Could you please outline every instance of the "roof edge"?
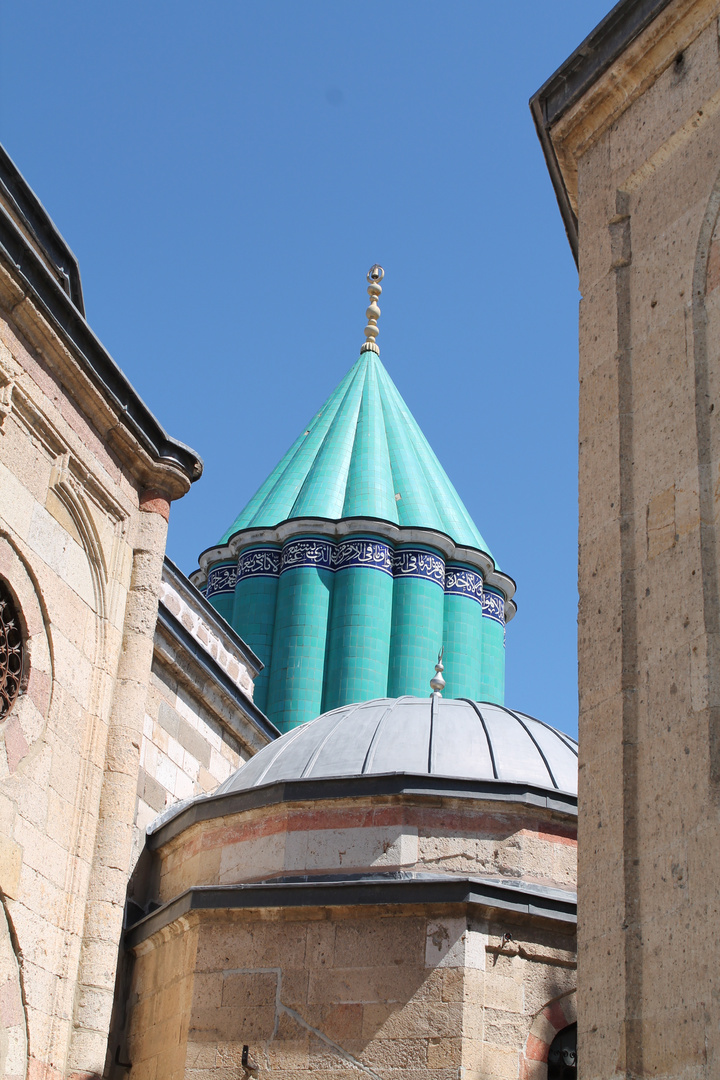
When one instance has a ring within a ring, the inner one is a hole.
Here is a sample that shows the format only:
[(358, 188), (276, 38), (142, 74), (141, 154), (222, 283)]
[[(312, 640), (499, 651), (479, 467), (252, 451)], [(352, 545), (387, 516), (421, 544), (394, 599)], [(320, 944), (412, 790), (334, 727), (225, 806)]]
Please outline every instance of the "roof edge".
[(125, 931), (124, 944), (127, 949), (132, 949), (174, 922), (185, 921), (191, 912), (296, 907), (325, 907), (367, 905), (458, 904), (536, 917), (554, 924), (565, 924), (570, 932), (577, 920), (577, 899), (571, 892), (567, 898), (537, 890), (524, 883), (520, 886), (511, 886), (503, 881), (471, 876), (454, 878), (440, 875), (423, 878), (373, 875), (358, 879), (316, 880), (285, 882), (272, 881), (247, 884), (192, 887), (132, 925)]
[(566, 231), (576, 264), (578, 260), (578, 238), (577, 221), (549, 133), (552, 127), (587, 91), (608, 69), (625, 50), (673, 0), (620, 0), (605, 17), (531, 98), (529, 104)]
[(0, 144), (0, 203), (4, 203), (8, 211), (18, 225), (35, 244), (50, 265), (61, 285), (81, 314), (85, 312), (79, 266), (77, 259), (35, 192), (30, 186), (4, 147)]
[(277, 781), (244, 790), (196, 798), (178, 809), (176, 814), (161, 821), (155, 830), (148, 826), (146, 844), (152, 850), (157, 850), (195, 824), (212, 819), (272, 805), (295, 802), (332, 800), (382, 796), (399, 796), (417, 798), (445, 798), (512, 803), (577, 817), (577, 795), (521, 782), (464, 779), (427, 774), (387, 773)]
[[(124, 427), (132, 433), (154, 464), (169, 471), (168, 482), (173, 491), (172, 498), (178, 498), (203, 473), (203, 463), (198, 454), (184, 443), (170, 437), (91, 329), (84, 316), (82, 305), (76, 304), (56, 273), (51, 270), (49, 258), (43, 256), (16, 219), (0, 200), (0, 258), (16, 288), (32, 302), (91, 382)], [(74, 260), (72, 255), (37, 199), (26, 184), (25, 189), (35, 201), (36, 212), (45, 216), (49, 230), (53, 230), (59, 246)], [(184, 491), (180, 491), (178, 473), (182, 474)], [(4, 178), (0, 159), (0, 182)]]

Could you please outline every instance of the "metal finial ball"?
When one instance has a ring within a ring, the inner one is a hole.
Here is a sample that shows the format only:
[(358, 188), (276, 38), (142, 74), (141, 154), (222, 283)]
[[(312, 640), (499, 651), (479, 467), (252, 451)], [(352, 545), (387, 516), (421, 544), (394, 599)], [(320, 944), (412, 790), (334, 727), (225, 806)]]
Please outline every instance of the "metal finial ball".
[(371, 284), (378, 284), (384, 279), (384, 269), (378, 264), (374, 264), (368, 272), (367, 275), (367, 281)]
[(434, 693), (439, 694), (440, 695), (446, 684), (442, 674), (444, 667), (442, 662), (444, 653), (444, 645), (439, 652), (438, 657), (438, 661), (435, 667), (436, 675), (430, 680), (430, 685)]

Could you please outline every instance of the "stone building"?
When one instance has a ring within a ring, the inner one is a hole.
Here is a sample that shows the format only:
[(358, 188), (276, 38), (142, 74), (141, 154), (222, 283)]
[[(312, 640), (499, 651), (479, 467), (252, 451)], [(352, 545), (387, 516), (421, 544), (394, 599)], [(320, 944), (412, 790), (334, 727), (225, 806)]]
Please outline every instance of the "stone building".
[(131, 1077), (230, 1078), (250, 1059), (267, 1078), (328, 1080), (355, 1074), (391, 1080), (544, 1077), (551, 1041), (575, 1022), (575, 899), (576, 752), (572, 740), (528, 717), (496, 706), (433, 696), (384, 699), (340, 708), (292, 731), (260, 752), (212, 795), (164, 815), (151, 829), (152, 895), (161, 905), (129, 930), (126, 941), (136, 957), (130, 985), (128, 1037), (120, 1059), (132, 1061)]
[(355, 364), (224, 536), (202, 555), (192, 583), (163, 555), (170, 508), (203, 470), (195, 452), (168, 437), (86, 325), (77, 262), (9, 158), (0, 154), (0, 730), (4, 756), (0, 757), (0, 1076), (33, 1080), (130, 1076), (134, 1080), (221, 1080), (250, 1074), (287, 1080), (336, 1080), (354, 1074), (389, 1080), (518, 1080), (575, 1077), (575, 882), (577, 744), (543, 722), (504, 707), (505, 626), (515, 613), (514, 580), (501, 570), (382, 364), (376, 342), (383, 270), (370, 270), (366, 341)]
[(232, 774), (216, 791), (171, 808), (150, 825), (145, 864), (133, 879), (134, 916), (125, 940), (130, 951), (121, 985), (126, 1006), (115, 1034), (115, 1061), (132, 1063), (132, 1078), (184, 1077), (225, 1079), (245, 1067), (286, 1080), (341, 1077), (349, 1072), (390, 1080), (575, 1077), (575, 842), (577, 749), (572, 740), (529, 716), (503, 708), (505, 621), (515, 613), (513, 580), (500, 569), (379, 359), (376, 341), (381, 267), (369, 273), (368, 338), (352, 368), (219, 542), (203, 553), (194, 581), (264, 660), (267, 676), (255, 693), (284, 734)]
[(580, 756), (578, 1005), (579, 1053), (584, 1080), (649, 1076), (707, 1080), (720, 1074), (720, 1018), (717, 933), (719, 824), (720, 606), (718, 554), (720, 339), (720, 105), (719, 4), (714, 0), (623, 0), (546, 83), (531, 104), (580, 276), (580, 507), (579, 614)]
[(170, 507), (201, 474), (203, 464), (193, 451), (167, 436), (86, 324), (77, 262), (6, 153), (0, 152), (0, 808), (0, 1076), (40, 1078), (103, 1074), (128, 882), (146, 823), (175, 798), (210, 790), (278, 733), (252, 702), (252, 681), (260, 666), (253, 654), (163, 555)]

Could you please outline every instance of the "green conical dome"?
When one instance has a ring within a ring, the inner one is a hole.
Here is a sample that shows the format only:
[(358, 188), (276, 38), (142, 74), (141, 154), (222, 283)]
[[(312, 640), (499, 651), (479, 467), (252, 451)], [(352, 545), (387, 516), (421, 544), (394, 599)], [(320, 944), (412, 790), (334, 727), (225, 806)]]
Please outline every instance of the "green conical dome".
[(445, 472), (375, 352), (364, 352), (218, 543), (223, 544), (237, 531), (257, 527), (271, 527), (289, 519), (313, 517), (335, 519), (370, 516), (401, 525), (435, 529), (448, 535), (458, 545), (490, 551)]
[(464, 505), (378, 357), (373, 341), (366, 344), (354, 365), (218, 543), (202, 554), (198, 582), (209, 600), (251, 646), (265, 666), (255, 683), (255, 701), (283, 732), (330, 709), (375, 698), (426, 694), (440, 648), (444, 648), (446, 696), (503, 703), (505, 620), (514, 613), (514, 582), (499, 570)]

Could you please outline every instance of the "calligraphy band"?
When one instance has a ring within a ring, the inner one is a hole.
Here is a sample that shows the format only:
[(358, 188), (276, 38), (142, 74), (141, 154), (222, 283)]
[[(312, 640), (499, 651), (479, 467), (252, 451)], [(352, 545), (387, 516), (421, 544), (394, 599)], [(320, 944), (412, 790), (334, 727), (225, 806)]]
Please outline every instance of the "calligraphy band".
[(258, 547), (245, 550), (240, 555), (236, 566), (226, 564), (214, 567), (209, 573), (206, 594), (208, 598), (234, 591), (237, 582), (253, 577), (277, 578), (281, 573), (291, 569), (313, 567), (335, 572), (351, 568), (373, 568), (396, 578), (412, 577), (433, 581), (449, 595), (468, 597), (481, 605), (483, 615), (505, 625), (504, 598), (500, 594), (484, 589), (482, 576), (469, 568), (445, 565), (442, 559), (428, 550), (405, 548), (395, 551), (387, 544), (376, 539), (356, 537), (335, 543), (327, 539), (303, 538), (288, 542), (283, 548)]

